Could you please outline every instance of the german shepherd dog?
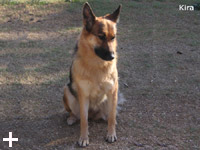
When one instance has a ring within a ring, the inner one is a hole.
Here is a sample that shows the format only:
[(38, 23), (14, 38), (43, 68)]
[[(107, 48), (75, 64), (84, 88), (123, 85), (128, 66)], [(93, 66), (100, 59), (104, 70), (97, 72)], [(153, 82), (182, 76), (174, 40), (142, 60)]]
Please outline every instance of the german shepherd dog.
[(83, 27), (77, 43), (76, 50), (72, 64), (70, 70), (70, 82), (66, 88), (65, 86), (63, 99), (65, 108), (70, 114), (69, 118), (67, 119), (67, 123), (71, 125), (80, 119), (80, 137), (78, 142), (79, 146), (84, 147), (89, 144), (88, 131), (88, 118), (99, 119), (103, 119), (108, 121), (108, 130), (107, 134), (106, 141), (110, 143), (115, 142), (117, 139), (115, 127), (116, 123), (116, 118), (118, 99), (118, 82), (117, 59), (117, 54), (116, 50), (117, 44), (116, 36), (117, 30), (116, 26), (121, 8), (121, 4), (112, 14), (108, 14), (104, 16), (98, 17), (95, 16), (89, 4), (86, 2), (83, 8)]

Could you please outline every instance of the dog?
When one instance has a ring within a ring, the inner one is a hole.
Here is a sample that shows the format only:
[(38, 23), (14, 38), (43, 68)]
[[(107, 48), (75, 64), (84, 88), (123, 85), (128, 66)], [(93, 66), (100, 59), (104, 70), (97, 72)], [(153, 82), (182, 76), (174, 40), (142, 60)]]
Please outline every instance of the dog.
[(68, 125), (72, 125), (78, 120), (80, 119), (80, 137), (78, 141), (79, 146), (84, 147), (89, 145), (88, 130), (88, 118), (97, 119), (103, 119), (108, 121), (108, 125), (107, 132), (106, 141), (110, 143), (115, 142), (117, 139), (115, 125), (116, 127), (116, 117), (118, 101), (118, 82), (117, 59), (117, 42), (116, 38), (117, 28), (117, 24), (121, 8), (121, 4), (112, 14), (108, 14), (104, 16), (98, 17), (95, 16), (88, 2), (86, 2), (83, 7), (83, 27), (77, 43), (73, 61), (70, 70), (70, 81), (68, 85), (64, 88), (64, 93), (63, 100), (65, 108), (70, 114), (69, 118), (67, 120)]

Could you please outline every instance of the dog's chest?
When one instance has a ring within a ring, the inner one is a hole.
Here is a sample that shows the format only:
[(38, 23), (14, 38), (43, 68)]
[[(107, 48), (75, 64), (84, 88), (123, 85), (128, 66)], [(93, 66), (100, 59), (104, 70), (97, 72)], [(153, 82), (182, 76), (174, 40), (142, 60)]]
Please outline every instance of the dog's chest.
[(105, 94), (112, 89), (114, 85), (114, 81), (112, 80), (106, 80), (108, 81), (98, 82), (100, 83), (97, 82), (90, 91), (90, 96), (93, 97), (98, 96), (96, 95), (101, 95)]
[(80, 81), (80, 86), (83, 91), (84, 95), (90, 99), (90, 101), (92, 101), (96, 103), (98, 103), (98, 101), (100, 101), (105, 98), (106, 93), (108, 93), (114, 86), (114, 80), (112, 79), (108, 79), (110, 80), (97, 81), (93, 82), (86, 80), (84, 80)]
[(93, 87), (90, 91), (89, 98), (90, 104), (90, 108), (95, 109), (93, 110), (98, 109), (98, 106), (102, 103), (107, 100), (107, 93), (113, 88), (114, 84), (113, 80), (108, 80), (110, 81), (105, 81), (100, 83), (95, 87)]

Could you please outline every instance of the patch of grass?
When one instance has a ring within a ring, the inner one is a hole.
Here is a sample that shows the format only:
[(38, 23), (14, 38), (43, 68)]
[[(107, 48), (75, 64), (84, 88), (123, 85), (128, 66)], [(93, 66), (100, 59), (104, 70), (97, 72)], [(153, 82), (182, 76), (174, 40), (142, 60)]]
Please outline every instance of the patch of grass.
[(177, 32), (177, 29), (170, 29), (169, 31), (168, 29), (167, 35), (171, 37), (175, 36)]
[(71, 2), (73, 3), (69, 3), (68, 12), (78, 12), (76, 13), (80, 12), (79, 13), (82, 11), (82, 6), (84, 2), (76, 1)]
[(66, 2), (66, 0), (1, 0), (0, 3), (0, 4), (5, 5), (16, 5), (24, 3), (24, 4), (39, 5), (45, 5), (49, 3), (53, 3)]
[(130, 9), (141, 9), (141, 10), (147, 7), (147, 6), (142, 3), (134, 2), (136, 1), (130, 1), (132, 2), (123, 3), (123, 7), (124, 6)]
[(0, 40), (0, 51), (3, 47), (4, 49), (7, 45), (8, 44), (7, 41)]
[(153, 35), (153, 29), (147, 29), (147, 30), (143, 32), (143, 36), (145, 37), (149, 37)]
[[(141, 25), (142, 26), (136, 25), (131, 25), (127, 27), (127, 30), (121, 30), (119, 34), (120, 34), (120, 39), (122, 36), (122, 40), (126, 39), (127, 38), (128, 38), (135, 41), (147, 41), (152, 40), (153, 34), (153, 28), (148, 27), (150, 28), (148, 28)], [(133, 33), (131, 34), (127, 34), (127, 32), (129, 33)]]
[[(84, 3), (84, 2), (87, 2), (88, 0), (71, 0), (71, 2), (74, 2), (74, 3)], [(66, 0), (67, 1), (67, 0)], [(90, 0), (89, 0), (90, 1)]]
[(113, 0), (96, 0), (94, 1), (90, 1), (90, 3), (97, 17), (98, 16), (102, 16), (106, 14), (111, 13), (115, 10), (116, 10), (120, 3), (117, 3)]
[(198, 40), (193, 40), (187, 44), (190, 46), (195, 47), (200, 46), (200, 41)]
[(67, 27), (69, 28), (62, 29), (57, 32), (60, 33), (62, 35), (66, 35), (70, 34), (79, 33), (81, 32), (82, 27)]
[(166, 0), (158, 0), (156, 1), (162, 2), (166, 2)]
[(170, 1), (175, 2), (179, 4), (192, 4), (200, 2), (200, 0), (172, 0)]
[(96, 1), (92, 0), (72, 0), (72, 1), (69, 6), (69, 11), (72, 12), (76, 11), (80, 12), (82, 11), (83, 3), (88, 2), (89, 2), (96, 16), (100, 16), (104, 15), (108, 13), (112, 13), (118, 6), (117, 2), (115, 5), (114, 0), (94, 0)]
[(153, 4), (153, 8), (158, 9), (160, 9), (164, 7), (165, 5), (163, 3), (157, 1), (153, 2), (152, 6)]
[(30, 0), (32, 1), (28, 1), (27, 3), (33, 5), (33, 4), (40, 5), (45, 5), (49, 3), (46, 1), (34, 0)]
[(176, 64), (169, 62), (168, 65), (168, 67), (172, 68), (176, 68), (178, 66)]
[(0, 66), (0, 72), (5, 72), (6, 70), (6, 68), (1, 68)]
[(20, 48), (33, 48), (40, 47), (38, 48), (42, 47), (42, 43), (38, 41), (23, 41), (25, 42), (20, 42), (19, 45)]
[(15, 5), (20, 3), (18, 1), (6, 0), (1, 0), (0, 3), (0, 4), (5, 5), (5, 4), (8, 5)]

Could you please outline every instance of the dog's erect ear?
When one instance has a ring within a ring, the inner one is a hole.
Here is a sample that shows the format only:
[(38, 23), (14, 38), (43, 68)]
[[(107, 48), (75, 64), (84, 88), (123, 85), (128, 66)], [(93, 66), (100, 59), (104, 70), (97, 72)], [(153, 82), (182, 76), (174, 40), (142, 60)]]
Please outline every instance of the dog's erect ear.
[(122, 5), (120, 4), (119, 6), (113, 13), (106, 16), (106, 19), (108, 19), (116, 23), (118, 20), (121, 9)]
[(83, 22), (85, 27), (88, 32), (90, 32), (92, 28), (93, 24), (94, 26), (95, 20), (95, 16), (88, 2), (87, 1), (84, 5), (83, 10)]

